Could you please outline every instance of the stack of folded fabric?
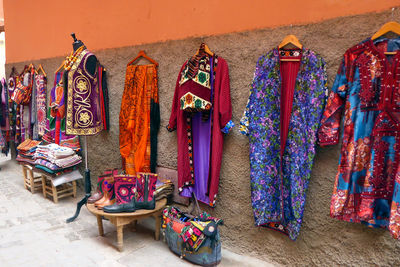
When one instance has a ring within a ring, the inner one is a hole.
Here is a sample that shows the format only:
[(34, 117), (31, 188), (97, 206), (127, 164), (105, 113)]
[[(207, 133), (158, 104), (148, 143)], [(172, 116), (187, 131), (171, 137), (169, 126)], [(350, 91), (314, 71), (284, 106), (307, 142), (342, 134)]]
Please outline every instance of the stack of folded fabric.
[(16, 159), (17, 161), (25, 163), (34, 164), (35, 159), (34, 161), (33, 157), (37, 148), (37, 146), (42, 142), (29, 139), (27, 139), (23, 142), (17, 147), (18, 155)]
[(81, 148), (80, 145), (79, 136), (74, 136), (76, 137), (61, 140), (60, 142), (60, 146), (72, 148), (75, 152), (79, 152)]
[(156, 200), (159, 200), (163, 198), (166, 198), (174, 193), (174, 187), (173, 182), (167, 179), (163, 179), (158, 176), (158, 178), (156, 184), (156, 189), (154, 193), (154, 198), (155, 196)]
[(73, 170), (75, 166), (82, 162), (82, 160), (80, 156), (76, 154), (74, 150), (70, 148), (57, 145), (58, 144), (50, 144), (46, 145), (38, 145), (34, 156), (35, 162), (35, 167), (43, 170), (49, 173), (54, 174), (59, 174), (67, 172)]
[[(61, 138), (60, 143), (59, 145), (63, 147), (68, 147), (72, 149), (76, 152), (79, 152), (81, 149), (80, 145), (79, 136), (71, 136), (63, 135)], [(55, 141), (53, 137), (52, 136), (51, 132), (48, 131), (43, 135), (42, 140), (42, 144), (45, 145), (53, 143), (55, 143)]]

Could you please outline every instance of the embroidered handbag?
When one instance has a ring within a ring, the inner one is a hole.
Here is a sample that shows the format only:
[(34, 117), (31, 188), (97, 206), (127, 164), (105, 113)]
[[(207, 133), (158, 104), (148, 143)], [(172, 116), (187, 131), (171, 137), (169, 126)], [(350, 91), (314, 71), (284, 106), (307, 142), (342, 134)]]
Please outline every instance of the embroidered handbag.
[(217, 265), (221, 260), (221, 242), (218, 225), (222, 224), (222, 220), (211, 217), (205, 212), (196, 217), (182, 212), (177, 207), (168, 207), (163, 212), (163, 228), (165, 228), (165, 236), (168, 246), (174, 253), (195, 264), (211, 266)]
[(30, 101), (31, 101), (33, 82), (34, 69), (33, 67), (29, 69), (31, 70), (26, 70), (22, 73), (17, 82), (16, 85), (15, 89), (11, 96), (11, 99), (16, 103), (22, 105), (29, 105)]

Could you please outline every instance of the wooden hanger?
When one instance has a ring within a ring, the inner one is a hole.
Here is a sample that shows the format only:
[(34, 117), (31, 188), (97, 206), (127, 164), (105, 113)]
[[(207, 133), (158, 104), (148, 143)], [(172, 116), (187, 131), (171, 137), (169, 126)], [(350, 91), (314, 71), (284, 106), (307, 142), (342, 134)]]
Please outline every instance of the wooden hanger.
[(279, 45), (279, 50), (287, 45), (291, 44), (295, 46), (300, 49), (302, 49), (303, 46), (295, 35), (287, 35)]
[[(383, 25), (371, 38), (371, 40), (375, 40), (380, 37), (390, 32), (394, 33), (400, 36), (400, 24), (394, 21), (392, 21)], [(394, 55), (398, 52), (384, 52), (384, 54), (389, 55)]]
[(36, 71), (36, 70), (33, 64), (34, 63), (30, 63), (28, 67), (28, 70), (34, 70), (35, 73)]
[(197, 51), (196, 54), (197, 55), (201, 52), (199, 51), (204, 51), (206, 53), (211, 56), (214, 56), (214, 54), (205, 43), (201, 43), (200, 47)]
[(400, 35), (400, 25), (398, 22), (392, 21), (383, 25), (371, 38), (373, 40), (374, 40), (390, 32), (392, 32), (398, 35)]
[[(302, 50), (303, 46), (295, 35), (287, 35), (282, 41), (279, 45), (278, 48), (281, 49), (290, 44)], [(300, 61), (300, 59), (281, 59), (281, 61)]]
[(65, 61), (66, 60), (64, 60), (57, 70), (54, 72), (56, 73), (60, 72), (64, 67)]
[(133, 59), (127, 64), (128, 66), (132, 64), (141, 57), (145, 58), (146, 59), (158, 67), (158, 62), (157, 62), (153, 59), (146, 55), (145, 51), (143, 50), (142, 49), (134, 59)]
[(38, 75), (41, 70), (42, 72), (42, 73), (46, 78), (47, 75), (43, 68), (41, 64), (39, 64), (39, 66), (36, 72)]

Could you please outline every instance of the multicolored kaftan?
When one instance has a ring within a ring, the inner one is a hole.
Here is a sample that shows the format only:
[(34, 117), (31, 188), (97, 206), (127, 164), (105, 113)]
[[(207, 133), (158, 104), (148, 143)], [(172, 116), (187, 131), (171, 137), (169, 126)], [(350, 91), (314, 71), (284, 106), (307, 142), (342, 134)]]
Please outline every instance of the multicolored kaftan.
[[(265, 226), (289, 235), (292, 240), (296, 239), (299, 233), (302, 220), (307, 188), (313, 163), (317, 133), (325, 102), (326, 94), (326, 72), (324, 60), (312, 51), (307, 49), (299, 50), (280, 50), (276, 48), (259, 58), (254, 75), (254, 79), (250, 91), (250, 96), (243, 116), (240, 122), (240, 132), (249, 136), (251, 177), (251, 196), (256, 226)], [(297, 59), (300, 61), (283, 61)]]
[[(362, 223), (372, 227), (388, 228), (395, 238), (400, 238), (400, 171), (399, 166), (400, 150), (400, 38), (391, 40), (379, 39), (373, 41), (369, 39), (349, 49), (345, 54), (334, 83), (322, 121), (322, 125), (319, 134), (320, 145), (338, 144), (339, 136), (340, 122), (343, 121), (342, 145), (338, 171), (335, 182), (330, 211), (332, 217), (345, 221)], [(384, 55), (385, 51), (398, 51), (393, 55)]]

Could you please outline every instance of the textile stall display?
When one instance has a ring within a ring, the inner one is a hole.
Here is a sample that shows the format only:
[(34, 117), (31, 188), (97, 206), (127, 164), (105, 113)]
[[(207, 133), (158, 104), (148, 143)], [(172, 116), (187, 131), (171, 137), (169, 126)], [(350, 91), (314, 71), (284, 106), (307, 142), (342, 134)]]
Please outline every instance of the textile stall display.
[[(391, 22), (382, 27), (374, 36), (348, 49), (344, 55), (329, 98), (322, 120), (322, 124), (319, 134), (320, 145), (330, 145), (338, 143), (341, 135), (342, 146), (337, 175), (335, 181), (330, 210), (331, 217), (346, 221), (360, 223), (372, 227), (387, 228), (395, 239), (400, 239), (400, 168), (400, 93), (398, 89), (400, 78), (400, 37), (389, 39), (381, 36), (391, 30), (400, 34), (400, 24)], [(343, 119), (343, 130), (340, 135), (340, 123)]]
[(4, 78), (1, 83), (1, 100), (2, 106), (0, 110), (1, 115), (0, 120), (1, 134), (3, 137), (4, 142), (1, 147), (4, 154), (8, 154), (10, 146), (10, 142), (14, 142), (16, 148), (20, 144), (29, 139), (38, 140), (45, 134), (47, 121), (46, 114), (46, 74), (41, 64), (37, 70), (31, 63), (28, 67), (27, 64), (20, 75), (13, 67), (7, 84)]
[[(109, 168), (98, 177), (96, 192), (92, 195), (86, 136), (93, 136), (110, 129), (109, 99), (106, 70), (91, 51), (72, 34), (74, 39), (72, 52), (54, 73), (54, 83), (47, 94), (47, 76), (42, 66), (26, 65), (20, 74), (13, 68), (7, 82), (3, 77), (0, 83), (0, 151), (7, 155), (10, 150), (10, 144), (15, 143), (18, 162), (54, 176), (53, 186), (81, 178), (77, 167), (82, 161), (80, 136), (84, 136), (85, 180), (85, 197), (77, 203), (75, 215), (66, 221), (71, 222), (76, 219), (82, 206), (87, 203), (89, 211), (97, 214), (101, 229), (101, 217), (134, 216), (127, 214), (141, 210), (154, 215), (159, 226), (160, 213), (168, 202), (188, 204), (190, 196), (211, 207), (216, 207), (222, 158), (224, 137), (233, 127), (230, 81), (227, 61), (211, 51), (205, 43), (201, 44), (196, 54), (187, 59), (180, 69), (175, 86), (167, 129), (170, 132), (177, 130), (177, 169), (159, 168), (161, 175), (157, 174), (157, 153), (160, 113), (158, 82), (159, 63), (142, 51), (127, 64), (119, 117), (119, 149), (122, 160), (122, 171)], [(330, 208), (331, 217), (372, 227), (388, 229), (395, 240), (400, 238), (400, 37), (388, 38), (385, 34), (392, 31), (400, 36), (400, 23), (391, 22), (386, 24), (373, 36), (349, 48), (344, 54), (331, 91), (328, 93), (326, 64), (324, 59), (314, 51), (304, 47), (295, 35), (287, 35), (279, 45), (258, 58), (246, 106), (239, 123), (239, 132), (248, 138), (249, 144), (251, 200), (255, 226), (276, 230), (294, 240), (299, 236), (305, 207), (306, 196), (316, 151), (316, 145), (324, 146), (342, 143), (338, 167)], [(181, 212), (177, 207), (169, 206), (164, 211), (164, 225), (167, 242), (172, 251), (198, 264), (216, 264), (221, 258), (221, 243), (218, 226), (222, 221), (204, 212), (195, 216)], [(142, 58), (147, 59), (149, 64), (139, 65), (137, 61)]]
[(172, 131), (177, 130), (178, 146), (178, 186), (181, 196), (189, 197), (193, 194), (200, 201), (214, 207), (217, 197), (223, 145), (223, 134), (228, 132), (234, 125), (231, 120), (232, 114), (228, 65), (224, 59), (212, 53), (206, 45), (202, 43), (197, 53), (187, 61), (183, 65), (177, 79), (170, 118), (167, 130)]

